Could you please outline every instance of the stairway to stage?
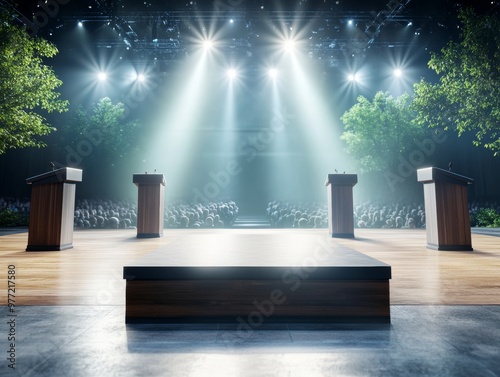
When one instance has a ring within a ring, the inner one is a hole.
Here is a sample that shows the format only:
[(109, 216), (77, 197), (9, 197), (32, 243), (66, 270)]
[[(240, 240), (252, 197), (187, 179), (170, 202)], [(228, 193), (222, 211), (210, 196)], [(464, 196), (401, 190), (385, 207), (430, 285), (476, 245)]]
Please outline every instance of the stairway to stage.
[(265, 216), (239, 216), (236, 220), (232, 227), (242, 229), (260, 229), (271, 228), (271, 225), (268, 220)]

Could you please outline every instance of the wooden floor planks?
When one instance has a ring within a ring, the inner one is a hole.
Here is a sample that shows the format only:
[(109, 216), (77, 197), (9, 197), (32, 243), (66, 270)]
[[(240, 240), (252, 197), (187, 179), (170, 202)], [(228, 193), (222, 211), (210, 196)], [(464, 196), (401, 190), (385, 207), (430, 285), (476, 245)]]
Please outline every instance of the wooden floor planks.
[[(7, 282), (8, 266), (15, 265), (16, 277), (16, 305), (125, 305), (125, 282), (123, 278), (123, 267), (144, 255), (166, 244), (195, 233), (213, 231), (209, 230), (165, 230), (164, 238), (136, 239), (136, 229), (124, 230), (83, 230), (74, 232), (74, 249), (57, 252), (25, 252), (28, 236), (27, 232), (0, 236), (0, 305), (7, 305)], [(355, 239), (330, 239), (326, 229), (299, 231), (313, 233), (332, 242), (336, 242), (392, 265), (391, 304), (500, 304), (500, 238), (486, 235), (472, 234), (473, 252), (458, 252), (430, 250), (426, 248), (426, 235), (424, 230), (355, 229)], [(258, 230), (286, 238), (287, 231), (270, 230)], [(257, 230), (216, 230), (220, 232), (253, 232)], [(258, 246), (249, 244), (248, 250)]]
[(338, 242), (392, 265), (391, 298), (391, 304), (500, 304), (500, 237), (472, 234), (472, 245), (475, 251), (438, 251), (425, 248), (426, 236), (423, 230), (382, 230), (358, 230), (359, 238), (352, 240), (342, 240)]

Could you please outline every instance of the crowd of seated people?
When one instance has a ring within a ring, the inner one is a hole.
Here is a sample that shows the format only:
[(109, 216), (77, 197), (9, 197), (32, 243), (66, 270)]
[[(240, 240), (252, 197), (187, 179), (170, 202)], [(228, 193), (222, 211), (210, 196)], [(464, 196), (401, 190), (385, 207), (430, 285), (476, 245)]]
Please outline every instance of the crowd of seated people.
[(231, 227), (238, 216), (239, 209), (235, 202), (231, 201), (227, 202), (222, 202), (203, 204), (178, 204), (166, 208), (164, 227), (169, 228), (216, 228)]
[(5, 197), (0, 197), (0, 212), (6, 210), (8, 210), (24, 214), (29, 214), (30, 205), (29, 203), (29, 199), (9, 198), (10, 197), (3, 198)]
[(317, 203), (278, 201), (272, 201), (268, 203), (267, 210), (267, 216), (272, 227), (281, 228), (324, 228), (328, 226), (328, 211), (326, 205)]
[[(425, 213), (423, 204), (419, 203), (383, 202), (365, 202), (354, 205), (353, 211), (355, 228), (425, 228)], [(230, 201), (202, 204), (191, 204), (181, 203), (167, 204), (165, 209), (164, 228), (213, 228), (231, 227), (238, 216), (239, 210), (235, 202)], [(74, 226), (78, 228), (93, 228), (114, 229), (135, 228), (137, 221), (137, 205), (126, 201), (96, 200), (83, 199), (75, 202)], [(267, 217), (272, 227), (279, 228), (328, 228), (328, 210), (325, 203), (280, 201), (276, 200), (268, 203), (267, 210)], [(29, 199), (24, 199), (0, 197), (0, 212), (7, 210), (27, 216), (30, 208)], [(468, 205), (471, 216), (471, 226), (478, 226), (473, 223), (474, 214), (485, 208), (495, 210), (500, 214), (500, 202), (472, 202)]]
[[(193, 228), (228, 227), (233, 224), (238, 214), (238, 208), (235, 203), (231, 202), (223, 202), (203, 204), (180, 204), (166, 205), (164, 215), (164, 228)], [(101, 228), (114, 229), (135, 227), (137, 224), (137, 205), (122, 201), (118, 202), (113, 202), (109, 200), (77, 200), (75, 206), (75, 227), (92, 228)]]
[[(355, 227), (360, 228), (425, 228), (425, 213), (423, 204), (381, 203), (365, 202), (363, 203), (354, 205), (353, 214)], [(316, 203), (297, 203), (285, 201), (273, 201), (268, 203), (267, 212), (268, 219), (273, 227), (282, 228), (323, 228), (328, 226), (328, 210), (326, 204)]]
[(404, 203), (396, 202), (392, 203), (372, 202), (366, 202), (354, 206), (354, 221), (355, 227), (362, 228), (425, 228), (425, 212), (423, 204), (415, 203)]
[(91, 200), (86, 199), (82, 200), (76, 200), (75, 205), (75, 209), (74, 226), (78, 228), (116, 229), (121, 229), (135, 227), (137, 222), (137, 210), (136, 205), (124, 201), (114, 202), (110, 200)]
[[(183, 203), (166, 204), (164, 215), (164, 228), (194, 228), (231, 227), (238, 216), (239, 209), (234, 201), (221, 202), (189, 204)], [(104, 229), (118, 229), (135, 228), (137, 224), (137, 205), (130, 202), (96, 199), (75, 200), (74, 225), (77, 228)], [(27, 215), (25, 222), (29, 216), (30, 206), (29, 199), (0, 198), (0, 212), (7, 210)]]

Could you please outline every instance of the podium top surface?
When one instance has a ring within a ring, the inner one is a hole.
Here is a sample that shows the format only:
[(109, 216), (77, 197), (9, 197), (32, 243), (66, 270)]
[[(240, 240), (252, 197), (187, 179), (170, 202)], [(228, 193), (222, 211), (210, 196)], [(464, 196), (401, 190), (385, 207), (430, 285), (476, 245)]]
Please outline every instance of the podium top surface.
[(153, 184), (160, 184), (164, 186), (166, 185), (166, 181), (164, 175), (162, 174), (149, 174), (145, 173), (147, 174), (134, 174), (133, 177), (133, 183), (137, 185), (142, 184), (150, 185)]
[(80, 169), (66, 167), (47, 172), (42, 174), (31, 177), (26, 179), (26, 183), (29, 184), (39, 185), (39, 184), (72, 182), (82, 182), (82, 170)]
[[(202, 279), (276, 279), (282, 281), (293, 278), (294, 274), (307, 274), (307, 279), (376, 280), (391, 279), (391, 266), (376, 259), (342, 245), (327, 236), (320, 237), (314, 233), (298, 233), (288, 232), (278, 233), (262, 231), (234, 233), (211, 231), (197, 234), (190, 234), (145, 255), (129, 265), (124, 266), (124, 280), (179, 280)], [(304, 265), (314, 260), (313, 268), (309, 269), (309, 264), (306, 273)]]
[(430, 168), (417, 169), (417, 178), (419, 182), (436, 182), (451, 183), (461, 185), (469, 185), (473, 183), (473, 179), (450, 171), (434, 167), (428, 167)]
[(325, 181), (325, 186), (328, 186), (329, 184), (336, 185), (349, 185), (354, 186), (357, 182), (357, 174), (328, 174)]

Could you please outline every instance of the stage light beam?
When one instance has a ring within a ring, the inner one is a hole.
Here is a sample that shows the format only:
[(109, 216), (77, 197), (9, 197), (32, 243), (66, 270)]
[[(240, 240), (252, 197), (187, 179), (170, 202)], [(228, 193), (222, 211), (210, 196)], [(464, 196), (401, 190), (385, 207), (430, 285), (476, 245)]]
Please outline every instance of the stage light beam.
[(343, 161), (343, 164), (349, 168), (351, 164), (349, 157), (343, 151), (340, 141), (342, 129), (336, 120), (330, 104), (325, 100), (324, 91), (321, 83), (322, 79), (320, 75), (314, 74), (315, 66), (309, 59), (307, 55), (299, 53), (291, 55), (290, 64), (291, 76), (289, 92), (294, 93), (292, 100), (296, 104), (292, 107), (296, 120), (296, 127), (303, 137), (309, 148), (307, 155), (308, 162), (311, 167), (310, 176), (316, 180), (328, 173), (330, 161)]
[[(164, 105), (159, 106), (154, 125), (158, 131), (152, 139), (145, 160), (154, 162), (156, 168), (166, 171), (171, 181), (169, 195), (173, 198), (180, 198), (187, 195), (192, 196), (192, 191), (186, 195), (186, 187), (191, 187), (189, 180), (191, 170), (195, 159), (200, 156), (195, 152), (201, 135), (199, 127), (205, 125), (207, 121), (205, 117), (206, 99), (209, 95), (213, 79), (212, 73), (214, 68), (209, 63), (210, 55), (202, 50), (198, 50), (188, 57), (179, 72), (177, 77), (172, 80), (171, 85), (165, 85), (163, 91)], [(199, 109), (197, 112), (192, 109)]]

